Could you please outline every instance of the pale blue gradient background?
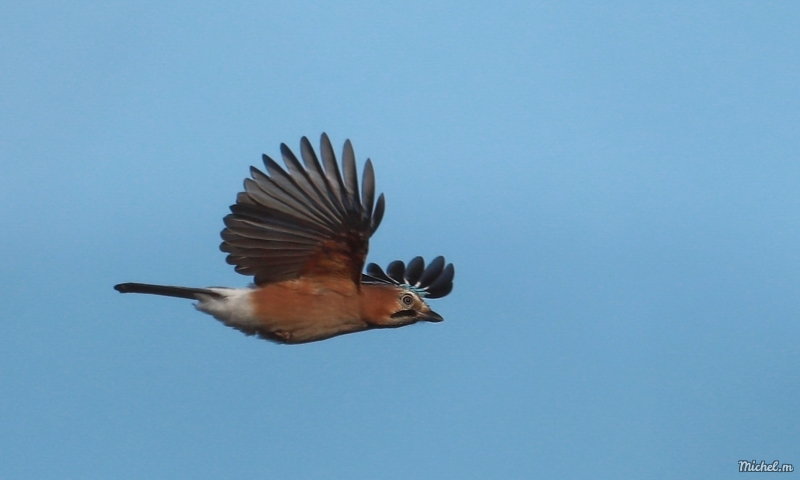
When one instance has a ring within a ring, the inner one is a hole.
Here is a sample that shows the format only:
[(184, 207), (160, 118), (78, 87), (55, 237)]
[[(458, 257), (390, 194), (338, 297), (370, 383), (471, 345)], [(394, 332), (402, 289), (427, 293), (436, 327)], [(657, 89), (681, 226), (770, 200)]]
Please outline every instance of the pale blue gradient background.
[[(0, 8), (0, 312), (0, 478), (733, 478), (739, 458), (800, 463), (800, 4), (792, 2), (671, 2), (662, 4), (573, 2), (449, 2), (353, 2), (124, 3), (5, 2)], [(454, 294), (433, 303), (445, 323), (358, 334), (304, 346), (279, 346), (244, 336), (176, 299), (118, 295), (111, 285), (128, 280), (195, 286), (246, 286), (218, 250), (220, 221), (261, 152), (277, 156), (280, 141), (296, 148), (303, 134), (316, 143), (325, 130), (338, 148), (350, 137), (359, 160), (373, 158), (379, 189), (387, 195), (387, 215), (371, 246), (372, 262), (442, 254), (457, 265)]]

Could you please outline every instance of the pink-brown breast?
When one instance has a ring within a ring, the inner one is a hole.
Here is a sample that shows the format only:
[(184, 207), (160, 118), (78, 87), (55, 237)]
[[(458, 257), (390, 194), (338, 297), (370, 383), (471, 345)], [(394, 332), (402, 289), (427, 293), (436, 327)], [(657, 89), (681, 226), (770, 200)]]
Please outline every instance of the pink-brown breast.
[(302, 343), (320, 340), (343, 334), (367, 329), (368, 325), (360, 318), (359, 293), (356, 286), (348, 279), (332, 277), (306, 277), (298, 279), (266, 285), (253, 291), (251, 297), (255, 312), (261, 324), (258, 333), (270, 339), (285, 343)]

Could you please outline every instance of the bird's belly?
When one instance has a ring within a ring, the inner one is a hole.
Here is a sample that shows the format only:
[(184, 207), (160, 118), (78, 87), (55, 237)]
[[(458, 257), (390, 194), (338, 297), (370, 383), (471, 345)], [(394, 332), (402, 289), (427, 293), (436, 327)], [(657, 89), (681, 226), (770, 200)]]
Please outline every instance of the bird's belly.
[(257, 334), (264, 338), (281, 343), (306, 343), (325, 339), (335, 336), (364, 330), (369, 327), (360, 317), (357, 293), (346, 290), (335, 290), (318, 285), (311, 285), (288, 282), (284, 284), (274, 284), (267, 287), (249, 290), (246, 295), (231, 296), (222, 301), (222, 308), (209, 308), (202, 303), (197, 308), (211, 314), (227, 325), (249, 334)]
[(357, 317), (347, 316), (348, 317), (331, 315), (311, 316), (305, 315), (301, 316), (273, 317), (263, 319), (261, 334), (267, 336), (271, 339), (283, 343), (306, 343), (325, 339), (344, 334), (365, 330), (368, 326)]

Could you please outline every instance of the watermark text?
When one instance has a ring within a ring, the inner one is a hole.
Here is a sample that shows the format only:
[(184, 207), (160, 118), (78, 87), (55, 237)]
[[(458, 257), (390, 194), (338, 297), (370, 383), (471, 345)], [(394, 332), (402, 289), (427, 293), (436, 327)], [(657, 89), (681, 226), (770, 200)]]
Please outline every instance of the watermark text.
[(777, 460), (769, 464), (762, 460), (759, 464), (756, 460), (749, 461), (745, 460), (738, 460), (739, 472), (793, 472), (794, 470), (793, 465), (786, 463), (782, 464)]

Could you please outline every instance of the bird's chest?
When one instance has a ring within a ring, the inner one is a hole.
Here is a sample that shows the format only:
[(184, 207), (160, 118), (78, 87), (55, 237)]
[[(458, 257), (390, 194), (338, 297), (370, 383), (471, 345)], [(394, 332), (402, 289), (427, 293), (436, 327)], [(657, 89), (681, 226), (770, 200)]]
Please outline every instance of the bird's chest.
[(305, 281), (295, 280), (272, 285), (254, 290), (251, 297), (255, 312), (263, 332), (273, 334), (277, 340), (289, 343), (300, 343), (318, 340), (365, 329), (366, 325), (360, 317), (359, 296), (355, 287), (333, 281)]

